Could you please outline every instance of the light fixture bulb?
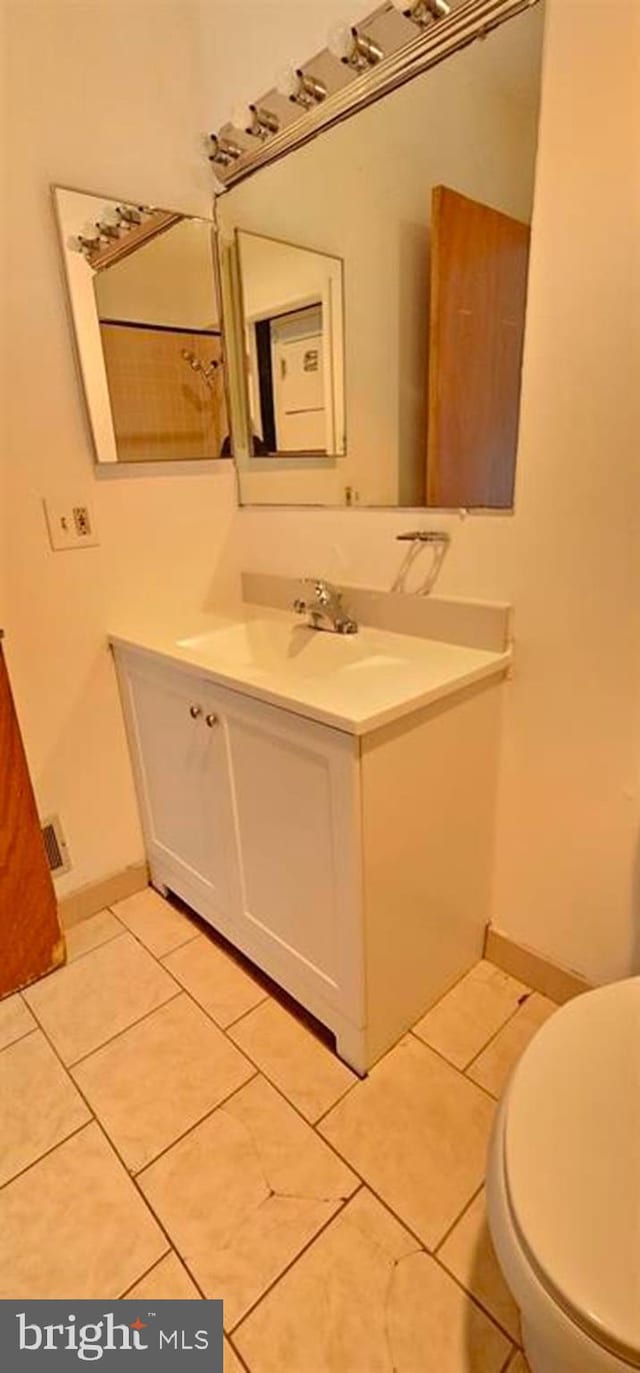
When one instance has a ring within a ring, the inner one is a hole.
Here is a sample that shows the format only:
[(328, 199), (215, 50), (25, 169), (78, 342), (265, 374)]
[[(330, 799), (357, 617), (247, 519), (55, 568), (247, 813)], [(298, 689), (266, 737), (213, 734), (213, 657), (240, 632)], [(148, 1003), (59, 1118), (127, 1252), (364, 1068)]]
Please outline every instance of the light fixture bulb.
[(346, 23), (338, 23), (332, 27), (328, 34), (327, 47), (333, 56), (343, 62), (349, 62), (354, 50), (354, 41), (351, 27)]
[(241, 103), (233, 107), (230, 120), (231, 125), (236, 129), (243, 132), (250, 132), (253, 124), (253, 113), (248, 103)]
[(289, 64), (278, 72), (276, 80), (276, 88), (281, 95), (290, 99), (297, 94), (299, 87), (299, 80), (293, 64)]

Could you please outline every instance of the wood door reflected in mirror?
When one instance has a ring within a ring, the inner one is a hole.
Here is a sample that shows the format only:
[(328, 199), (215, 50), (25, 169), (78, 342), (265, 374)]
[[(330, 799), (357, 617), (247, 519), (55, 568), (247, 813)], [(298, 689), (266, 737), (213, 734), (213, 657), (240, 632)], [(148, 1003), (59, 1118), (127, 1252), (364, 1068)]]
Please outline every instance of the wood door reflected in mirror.
[(433, 191), (431, 221), (431, 266), (427, 496), (429, 506), (481, 506), (509, 509), (513, 501), (530, 232), (528, 225), (441, 185)]
[[(216, 201), (229, 350), (240, 384), (231, 384), (233, 437), (243, 503), (258, 504), (511, 508), (516, 465), (530, 227), (532, 215), (539, 106), (544, 6), (538, 3), (420, 75), (238, 183)], [(246, 398), (254, 386), (244, 318), (238, 308), (245, 273), (232, 263), (236, 231), (318, 249), (343, 262), (346, 446), (329, 457), (317, 457), (317, 436), (281, 461), (264, 458), (252, 446), (251, 437), (262, 417)]]
[(151, 462), (215, 458), (229, 455), (229, 439), (220, 319), (215, 279), (213, 222), (58, 188), (55, 195), (78, 354), (98, 462)]

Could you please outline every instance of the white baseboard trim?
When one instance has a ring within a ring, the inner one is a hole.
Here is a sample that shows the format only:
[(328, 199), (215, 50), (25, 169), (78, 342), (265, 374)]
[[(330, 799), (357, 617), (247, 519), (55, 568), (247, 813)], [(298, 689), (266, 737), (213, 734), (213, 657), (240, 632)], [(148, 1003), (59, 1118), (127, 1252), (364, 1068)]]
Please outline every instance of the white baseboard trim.
[(60, 900), (58, 907), (60, 919), (64, 929), (68, 929), (115, 902), (123, 899), (145, 888), (149, 882), (148, 864), (144, 861), (95, 882), (88, 884)]
[(485, 957), (501, 969), (540, 993), (561, 1004), (591, 989), (591, 985), (581, 976), (555, 964), (536, 952), (518, 944), (492, 927), (488, 925), (485, 944)]

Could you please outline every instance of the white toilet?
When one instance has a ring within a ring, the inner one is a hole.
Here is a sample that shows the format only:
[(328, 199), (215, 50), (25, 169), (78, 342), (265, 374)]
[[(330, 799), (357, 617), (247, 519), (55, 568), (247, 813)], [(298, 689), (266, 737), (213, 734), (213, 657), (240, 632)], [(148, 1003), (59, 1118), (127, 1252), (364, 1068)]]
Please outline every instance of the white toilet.
[(487, 1188), (490, 1230), (502, 1270), (521, 1312), (524, 1346), (532, 1373), (617, 1373), (640, 1368), (640, 977), (593, 991), (565, 1005), (539, 1030), (514, 1071), (496, 1118), (490, 1152)]

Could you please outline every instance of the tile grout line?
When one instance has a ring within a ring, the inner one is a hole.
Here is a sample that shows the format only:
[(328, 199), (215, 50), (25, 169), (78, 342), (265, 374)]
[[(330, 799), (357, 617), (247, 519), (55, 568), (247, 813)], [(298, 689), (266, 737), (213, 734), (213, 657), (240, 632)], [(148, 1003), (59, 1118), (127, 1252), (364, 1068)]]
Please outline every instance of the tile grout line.
[[(246, 1050), (242, 1049), (228, 1036), (230, 1044), (239, 1051), (256, 1070), (256, 1074), (262, 1077), (276, 1093), (306, 1126), (314, 1132), (319, 1140), (360, 1180), (363, 1185), (368, 1186), (366, 1181), (348, 1161), (339, 1152), (330, 1140), (326, 1139), (317, 1128), (317, 1123), (309, 1121), (296, 1104), (287, 1097), (284, 1091), (252, 1057)], [(341, 1100), (362, 1080), (357, 1079), (343, 1096)], [(332, 1110), (333, 1106), (328, 1109), (327, 1114)]]
[(151, 949), (133, 929), (125, 927), (128, 933), (130, 933), (153, 958), (164, 968), (164, 960), (169, 958), (174, 954), (187, 947), (187, 945), (194, 943), (202, 936), (199, 931), (189, 935), (178, 944), (174, 945), (161, 954), (157, 953)]
[(40, 1028), (38, 1024), (36, 1023), (23, 1033), (0, 1048), (0, 1062), (2, 1057), (2, 1056), (7, 1050), (12, 1049), (15, 1045), (24, 1041), (25, 1039), (38, 1032)]
[[(315, 1120), (311, 1120), (303, 1113), (302, 1109), (293, 1102), (270, 1076), (268, 1071), (252, 1057), (248, 1050), (242, 1045), (237, 1043), (232, 1036), (228, 1035), (230, 1043), (240, 1052), (245, 1055), (248, 1059), (274, 1088), (312, 1129), (317, 1129), (318, 1126), (333, 1109), (356, 1087), (366, 1080), (354, 1076), (354, 1080), (345, 1089)], [(342, 1060), (338, 1058), (339, 1063), (348, 1068), (349, 1065), (343, 1064)], [(229, 1029), (236, 1027), (232, 1024)]]
[(251, 1373), (249, 1366), (238, 1350), (231, 1336), (223, 1332), (223, 1338), (226, 1339), (232, 1349), (237, 1360), (240, 1365), (241, 1369), (246, 1371), (246, 1373)]
[(177, 1000), (182, 993), (182, 989), (178, 987), (170, 996), (146, 1012), (140, 1017), (116, 1032), (100, 1043), (69, 1063), (64, 1065), (69, 1073), (86, 1062), (90, 1058), (115, 1042), (130, 1030), (143, 1023), (165, 1007)]
[(162, 1263), (169, 1257), (172, 1253), (179, 1257), (173, 1247), (159, 1259), (155, 1261), (122, 1293), (118, 1300), (123, 1300), (128, 1298), (128, 1294), (132, 1291), (135, 1286), (142, 1282)]
[(512, 1347), (507, 1357), (510, 1358), (519, 1347), (513, 1336), (477, 1295), (467, 1289), (462, 1281), (451, 1271), (444, 1264), (437, 1253), (432, 1253), (431, 1256), (440, 1269), (462, 1292), (475, 1306), (499, 1331), (509, 1342)]
[(10, 1177), (0, 1184), (0, 1193), (23, 1176), (75, 1136), (84, 1131), (96, 1118), (92, 1114), (67, 1134), (62, 1137)]
[[(169, 973), (180, 988), (220, 1031), (226, 1035), (228, 1030), (234, 1027), (241, 1020), (249, 1015), (267, 1000), (272, 999), (268, 992), (247, 1011), (242, 1012), (240, 1016), (224, 1025), (217, 1021), (212, 1012), (201, 1002), (195, 996), (186, 985), (179, 980), (176, 975), (167, 968), (162, 960), (159, 960), (159, 966)], [(242, 1051), (228, 1035), (230, 1041), (238, 1051)]]
[[(263, 997), (247, 1010), (243, 1012), (225, 1025), (220, 1027), (225, 1033), (232, 1028), (234, 1028), (251, 1015), (256, 1010), (263, 1005), (265, 1001), (271, 1000), (275, 1001), (275, 999), (270, 993), (265, 991)], [(258, 983), (254, 984), (258, 987)]]
[(163, 1158), (176, 1146), (184, 1141), (190, 1134), (196, 1130), (220, 1110), (227, 1106), (231, 1100), (260, 1075), (259, 1070), (254, 1070), (243, 1082), (236, 1086), (219, 1101), (189, 1126), (158, 1153), (134, 1171), (126, 1164), (127, 1170), (132, 1178), (140, 1178)]
[[(167, 958), (190, 943), (194, 942), (196, 938), (200, 937), (199, 932), (190, 935), (178, 944), (167, 950), (165, 954), (158, 955), (141, 939), (137, 933), (120, 919), (110, 907), (103, 908), (116, 919), (121, 929), (94, 945), (67, 959), (63, 967), (70, 967), (84, 958), (106, 946), (126, 934), (130, 935), (148, 954), (163, 966), (163, 959)], [(65, 940), (70, 931), (89, 921), (78, 923), (65, 933)], [(170, 969), (164, 969), (169, 973)]]
[(240, 1016), (236, 1017), (225, 1026), (219, 1026), (225, 1033), (229, 1030), (236, 1027), (239, 1023), (250, 1015), (267, 1001), (274, 1001), (275, 999), (269, 992), (265, 992), (263, 997), (251, 1007), (249, 1011), (242, 1012)]
[(367, 1080), (366, 1078), (362, 1079), (356, 1076), (354, 1082), (350, 1083), (343, 1093), (324, 1111), (321, 1114), (313, 1123), (313, 1128), (320, 1132), (318, 1127), (326, 1120), (327, 1116), (351, 1094), (357, 1086)]
[(363, 1190), (364, 1184), (362, 1184), (347, 1198), (338, 1199), (338, 1203), (334, 1211), (316, 1232), (282, 1270), (264, 1289), (256, 1299), (230, 1328), (228, 1334), (235, 1335), (261, 1304), (311, 1247), (319, 1240), (322, 1235), (344, 1211), (351, 1201)]
[[(86, 949), (66, 960), (62, 967), (69, 968), (100, 949), (105, 947), (129, 932), (122, 924), (120, 930), (112, 934), (102, 941)], [(67, 938), (68, 931), (65, 935), (65, 943)], [(71, 930), (79, 926), (72, 927)]]
[(434, 1256), (437, 1256), (453, 1232), (485, 1188), (485, 1181), (484, 1179), (467, 1204), (460, 1213), (455, 1220), (444, 1233), (432, 1252)]
[(498, 1030), (493, 1033), (482, 1047), (469, 1061), (461, 1071), (465, 1077), (469, 1074), (469, 1070), (477, 1063), (477, 1061), (486, 1051), (499, 1037), (502, 1032), (516, 1019), (520, 1012), (534, 994), (532, 990), (520, 1001), (516, 1007), (503, 1023)]
[(495, 1107), (497, 1098), (485, 1087), (468, 1076), (465, 1071), (460, 1069), (448, 1059), (439, 1051), (415, 1034), (412, 1028), (408, 1033), (419, 1043), (425, 1048), (435, 1055), (438, 1059), (452, 1070), (462, 1079), (483, 1093)]
[[(169, 957), (176, 952), (202, 935), (202, 931), (193, 926), (194, 933), (189, 935), (178, 944), (166, 950), (164, 954), (157, 953), (148, 946), (136, 931), (127, 925), (112, 907), (104, 907), (121, 925), (124, 933), (130, 934), (144, 950), (163, 967), (162, 959)], [(187, 920), (183, 915), (168, 903), (175, 914)], [(98, 944), (97, 948), (102, 947)]]
[(457, 977), (453, 983), (440, 995), (436, 999), (419, 1018), (415, 1023), (417, 1024), (429, 1014), (433, 1010), (443, 1002), (447, 996), (459, 987), (462, 983), (478, 966), (482, 962), (490, 962), (486, 959), (484, 951), (474, 964)]

